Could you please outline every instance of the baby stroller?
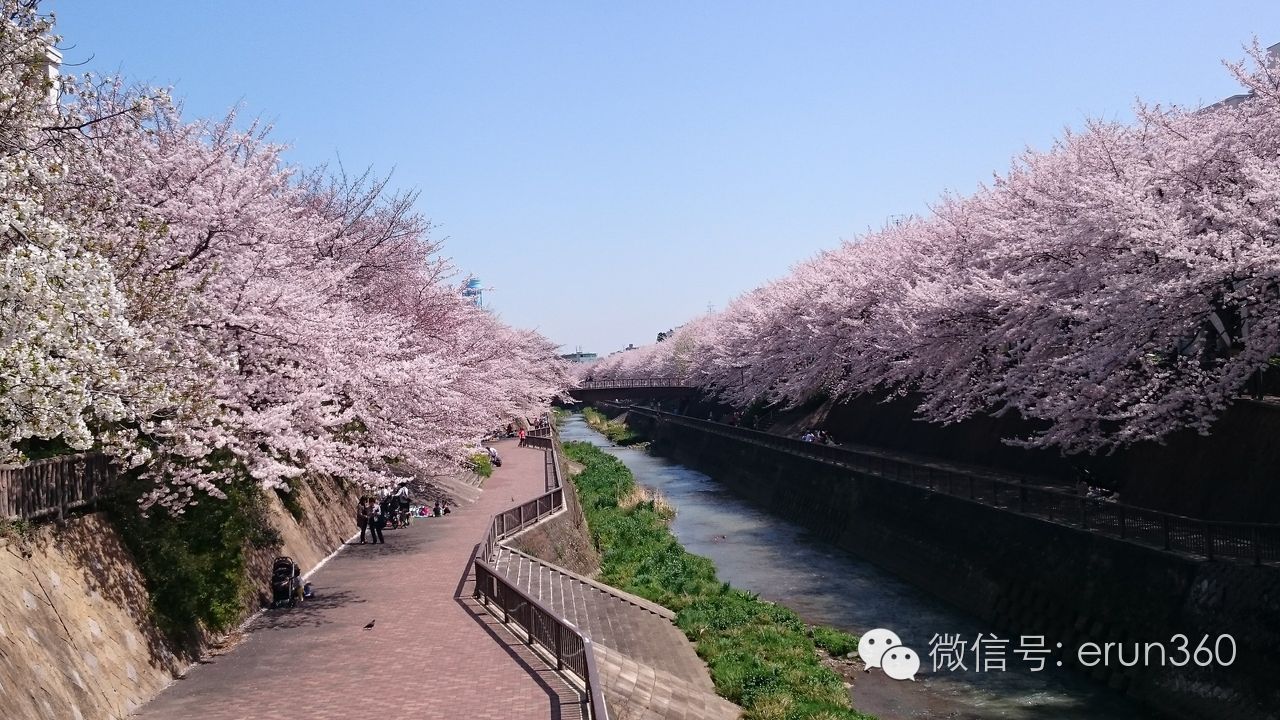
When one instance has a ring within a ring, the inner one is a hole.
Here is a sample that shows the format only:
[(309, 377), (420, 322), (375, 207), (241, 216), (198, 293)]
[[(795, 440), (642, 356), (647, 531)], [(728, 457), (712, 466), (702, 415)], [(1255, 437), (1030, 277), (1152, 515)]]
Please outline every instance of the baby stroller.
[(384, 523), (384, 527), (389, 527), (394, 529), (402, 526), (400, 516), (398, 512), (399, 508), (399, 498), (394, 495), (389, 495), (380, 502), (382, 522)]
[(301, 583), (300, 570), (296, 564), (289, 556), (279, 556), (273, 562), (271, 579), (272, 601), (271, 608), (275, 609), (284, 606), (295, 607), (298, 601), (296, 590)]

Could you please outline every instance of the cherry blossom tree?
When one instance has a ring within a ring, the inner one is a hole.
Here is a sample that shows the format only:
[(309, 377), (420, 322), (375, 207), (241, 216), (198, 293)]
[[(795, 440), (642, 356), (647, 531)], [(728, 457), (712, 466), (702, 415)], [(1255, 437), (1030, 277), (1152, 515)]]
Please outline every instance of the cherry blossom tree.
[(51, 40), (50, 27), (27, 8), (22, 22), (5, 29), (3, 178), (5, 232), (0, 260), (0, 422), (10, 457), (26, 438), (58, 439), (78, 449), (99, 445), (155, 483), (141, 505), (178, 512), (235, 477), (249, 476), (269, 489), (307, 472), (374, 486), (406, 473), (452, 472), (483, 433), (514, 416), (538, 413), (568, 384), (568, 370), (545, 337), (512, 328), (466, 301), (425, 220), (414, 210), (415, 194), (393, 191), (387, 177), (288, 166), (268, 128), (230, 114), (218, 121), (189, 121), (163, 91), (127, 87), (119, 79), (64, 78), (65, 104), (51, 106), (39, 53)]
[(109, 261), (94, 251), (82, 228), (47, 210), (48, 197), (62, 185), (76, 156), (75, 129), (90, 122), (65, 116), (51, 98), (57, 90), (50, 72), (50, 50), (56, 42), (48, 20), (37, 15), (33, 3), (5, 0), (0, 28), (0, 461), (21, 461), (24, 442), (57, 439), (74, 449), (87, 449), (94, 444), (93, 426), (122, 419), (132, 404), (156, 400), (130, 373), (129, 360), (146, 346), (128, 319), (126, 304)]
[[(678, 372), (739, 406), (759, 399), (795, 404), (821, 392), (838, 400), (864, 394), (917, 397), (922, 418), (948, 424), (980, 414), (1014, 412), (1041, 423), (1044, 432), (1008, 441), (1072, 452), (1096, 451), (1163, 437), (1183, 427), (1207, 432), (1236, 395), (1280, 351), (1280, 255), (1280, 73), (1273, 58), (1254, 45), (1251, 65), (1231, 68), (1250, 93), (1245, 100), (1197, 110), (1140, 106), (1134, 124), (1091, 122), (1079, 132), (1067, 132), (1048, 151), (1023, 153), (1007, 173), (969, 197), (943, 197), (930, 216), (888, 226), (798, 265), (790, 274), (742, 296), (720, 313), (678, 330), (671, 339), (608, 358), (590, 370), (597, 376), (626, 377)], [(690, 363), (674, 365), (670, 344), (698, 349)]]

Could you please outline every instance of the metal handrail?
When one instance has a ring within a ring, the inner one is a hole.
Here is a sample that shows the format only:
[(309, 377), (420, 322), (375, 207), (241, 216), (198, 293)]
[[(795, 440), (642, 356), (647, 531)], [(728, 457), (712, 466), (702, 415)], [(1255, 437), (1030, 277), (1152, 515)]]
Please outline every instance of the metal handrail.
[(539, 438), (547, 441), (546, 453), (547, 493), (491, 516), (487, 530), (477, 547), (473, 560), (476, 576), (474, 596), (487, 606), (494, 602), (502, 611), (502, 622), (506, 624), (512, 621), (524, 631), (526, 643), (540, 645), (555, 661), (557, 670), (570, 670), (582, 680), (585, 686), (587, 707), (593, 720), (608, 720), (608, 711), (591, 641), (580, 629), (510, 583), (493, 567), (498, 542), (528, 527), (565, 506), (557, 451), (551, 438)]
[(693, 385), (680, 378), (667, 377), (663, 378), (604, 379), (579, 382), (574, 389), (587, 390), (628, 388), (642, 388), (659, 387), (663, 388), (678, 387), (693, 387)]
[(530, 435), (525, 437), (525, 446), (547, 449), (551, 449), (553, 445), (553, 441), (552, 438), (543, 436), (534, 436)]
[(1256, 564), (1280, 562), (1280, 524), (1251, 523), (1205, 520), (1083, 496), (1068, 491), (972, 474), (843, 447), (815, 443), (636, 406), (627, 406), (628, 411), (789, 452), (846, 468), (867, 476), (910, 485), (972, 501), (1004, 511), (1131, 541), (1159, 549), (1203, 556), (1208, 560), (1225, 559), (1248, 561)]

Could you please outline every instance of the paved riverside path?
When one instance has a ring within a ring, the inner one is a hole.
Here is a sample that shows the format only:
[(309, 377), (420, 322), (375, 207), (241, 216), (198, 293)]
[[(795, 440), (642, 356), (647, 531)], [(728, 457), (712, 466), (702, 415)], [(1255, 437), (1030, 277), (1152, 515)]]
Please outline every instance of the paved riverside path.
[[(170, 720), (189, 717), (211, 720), (325, 720), (449, 718), (512, 720), (580, 717), (577, 695), (556, 673), (514, 638), (471, 598), (470, 557), (492, 514), (544, 492), (544, 452), (505, 441), (497, 445), (504, 463), (485, 484), (479, 499), (442, 518), (416, 519), (408, 529), (385, 530), (386, 545), (350, 545), (311, 578), (317, 597), (296, 608), (268, 611), (252, 624), (243, 642), (226, 653), (205, 660), (132, 716), (143, 720)], [(373, 630), (362, 629), (369, 621), (376, 621)]]

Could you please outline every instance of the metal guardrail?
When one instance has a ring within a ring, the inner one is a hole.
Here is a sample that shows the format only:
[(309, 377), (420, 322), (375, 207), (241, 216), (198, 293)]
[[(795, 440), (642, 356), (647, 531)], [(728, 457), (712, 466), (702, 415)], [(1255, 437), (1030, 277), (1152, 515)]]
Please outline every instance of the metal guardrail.
[(526, 644), (538, 645), (554, 659), (557, 670), (568, 670), (582, 680), (586, 690), (584, 702), (592, 720), (609, 720), (599, 671), (596, 665), (591, 640), (575, 626), (513, 585), (492, 565), (498, 544), (501, 540), (526, 528), (565, 506), (564, 493), (557, 454), (552, 436), (537, 438), (526, 437), (526, 444), (535, 439), (545, 441), (546, 493), (492, 516), (487, 530), (477, 547), (474, 564), (476, 578), (474, 596), (486, 606), (494, 605), (501, 610), (502, 623), (508, 624), (512, 622), (524, 632)]
[(554, 442), (552, 438), (528, 435), (525, 439), (525, 446), (545, 449), (550, 450), (553, 446)]
[(578, 384), (575, 389), (587, 390), (634, 388), (678, 388), (693, 387), (693, 385), (679, 378), (669, 377), (664, 378), (609, 379), (585, 381)]
[(1209, 560), (1222, 559), (1250, 562), (1255, 565), (1280, 562), (1280, 525), (1203, 520), (1084, 496), (1072, 492), (970, 474), (847, 448), (816, 443), (629, 405), (631, 412), (741, 440), (838, 465), (863, 474), (961, 498), (1003, 510), (1165, 550), (1201, 556)]
[(85, 453), (35, 461), (26, 465), (0, 469), (0, 519), (13, 520), (27, 520), (50, 516), (63, 517), (67, 511), (84, 506), (106, 493), (117, 478), (117, 472), (108, 455)]
[(563, 487), (558, 453), (554, 452), (554, 443), (549, 452), (545, 453), (545, 489), (549, 492)]

